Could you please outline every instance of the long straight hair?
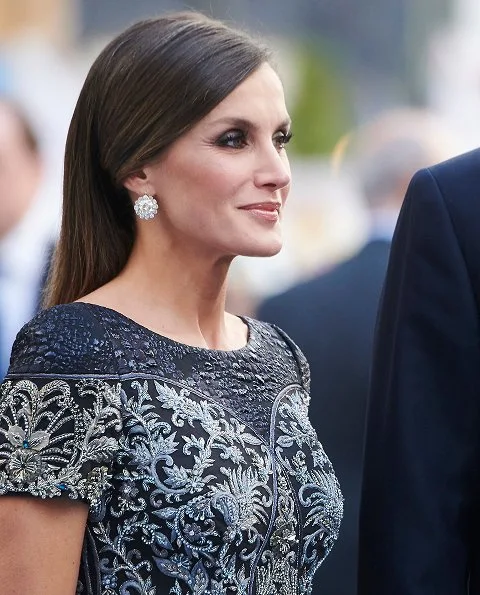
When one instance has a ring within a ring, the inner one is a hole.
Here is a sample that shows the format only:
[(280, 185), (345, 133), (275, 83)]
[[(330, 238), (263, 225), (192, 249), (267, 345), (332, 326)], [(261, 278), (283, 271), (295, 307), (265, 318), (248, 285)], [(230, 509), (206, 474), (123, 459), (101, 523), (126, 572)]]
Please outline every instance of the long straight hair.
[(64, 165), (62, 224), (44, 300), (44, 307), (75, 301), (113, 279), (125, 267), (135, 240), (135, 221), (132, 203), (123, 183), (128, 176), (139, 171), (163, 152), (167, 147), (207, 114), (263, 63), (270, 61), (270, 51), (246, 34), (197, 13), (173, 14), (136, 23), (111, 41), (92, 65), (79, 96), (67, 136)]

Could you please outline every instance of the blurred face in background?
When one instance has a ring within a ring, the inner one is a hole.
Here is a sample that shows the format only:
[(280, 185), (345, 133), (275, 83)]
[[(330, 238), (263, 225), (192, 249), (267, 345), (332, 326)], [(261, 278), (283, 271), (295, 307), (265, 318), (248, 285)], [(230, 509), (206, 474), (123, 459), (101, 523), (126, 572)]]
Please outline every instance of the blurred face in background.
[(14, 109), (6, 103), (0, 100), (0, 239), (7, 235), (20, 222), (32, 203), (38, 188), (41, 176), (41, 165), (40, 160), (33, 137), (29, 137), (28, 124), (24, 125), (20, 116), (16, 114)]

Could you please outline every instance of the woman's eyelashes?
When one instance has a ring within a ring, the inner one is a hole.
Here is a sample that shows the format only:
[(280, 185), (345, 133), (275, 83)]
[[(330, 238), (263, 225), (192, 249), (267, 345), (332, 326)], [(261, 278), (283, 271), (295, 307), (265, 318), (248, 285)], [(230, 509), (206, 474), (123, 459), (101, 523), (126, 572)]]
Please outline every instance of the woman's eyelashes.
[(232, 148), (237, 149), (241, 148), (247, 144), (247, 137), (246, 133), (240, 130), (232, 130), (225, 133), (218, 139), (217, 143), (219, 146), (228, 147)]
[[(249, 144), (249, 134), (241, 130), (230, 130), (220, 136), (216, 143), (218, 146), (236, 149), (240, 149)], [(284, 149), (292, 137), (292, 131), (278, 131), (272, 138), (273, 143), (279, 151), (280, 150)]]
[(291, 131), (281, 131), (274, 136), (273, 139), (278, 149), (283, 149), (288, 144), (291, 139), (293, 135)]

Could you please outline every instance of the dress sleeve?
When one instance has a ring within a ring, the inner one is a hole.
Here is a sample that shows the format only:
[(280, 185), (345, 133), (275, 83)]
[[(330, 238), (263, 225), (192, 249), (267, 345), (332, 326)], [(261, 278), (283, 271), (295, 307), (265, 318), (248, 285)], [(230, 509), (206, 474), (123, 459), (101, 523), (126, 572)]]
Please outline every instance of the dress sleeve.
[[(47, 311), (23, 328), (17, 337), (13, 350), (9, 371), (0, 389), (0, 494), (28, 494), (41, 498), (66, 497), (85, 502), (93, 509), (99, 507), (110, 486), (111, 472), (120, 444), (121, 419), (120, 412), (120, 384), (114, 375), (98, 374), (102, 352), (93, 348), (100, 341), (93, 322), (89, 320), (76, 320), (69, 311), (66, 321), (61, 312)], [(108, 366), (108, 354), (103, 363)]]

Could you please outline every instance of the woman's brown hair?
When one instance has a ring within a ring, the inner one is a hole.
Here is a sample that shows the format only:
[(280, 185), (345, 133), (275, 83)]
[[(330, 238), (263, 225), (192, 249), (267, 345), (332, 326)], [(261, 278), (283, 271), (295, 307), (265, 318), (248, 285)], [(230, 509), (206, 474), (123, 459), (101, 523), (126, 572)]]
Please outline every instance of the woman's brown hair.
[(134, 211), (128, 194), (122, 184), (125, 179), (159, 156), (161, 152), (207, 114), (256, 69), (270, 58), (268, 50), (245, 34), (197, 13), (178, 13), (136, 23), (111, 41), (94, 62), (83, 85), (71, 122), (66, 143), (64, 172), (62, 226), (44, 301), (44, 307), (71, 302), (91, 292), (115, 277), (125, 265), (131, 252), (135, 237)]

